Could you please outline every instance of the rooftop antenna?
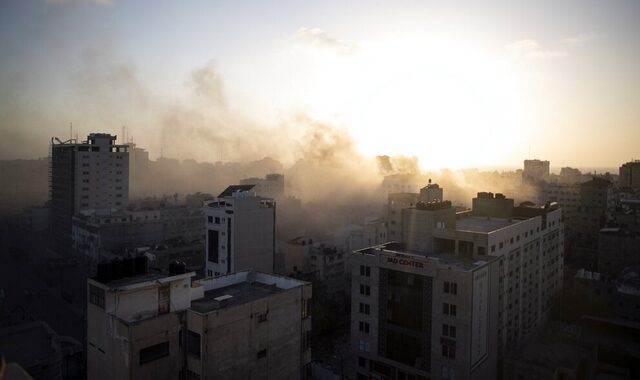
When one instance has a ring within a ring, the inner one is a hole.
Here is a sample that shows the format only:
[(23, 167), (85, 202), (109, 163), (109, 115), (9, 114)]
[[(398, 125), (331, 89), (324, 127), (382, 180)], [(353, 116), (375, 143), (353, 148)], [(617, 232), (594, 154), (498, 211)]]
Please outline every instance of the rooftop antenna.
[(70, 140), (74, 139), (73, 138), (73, 131), (72, 122), (70, 122)]

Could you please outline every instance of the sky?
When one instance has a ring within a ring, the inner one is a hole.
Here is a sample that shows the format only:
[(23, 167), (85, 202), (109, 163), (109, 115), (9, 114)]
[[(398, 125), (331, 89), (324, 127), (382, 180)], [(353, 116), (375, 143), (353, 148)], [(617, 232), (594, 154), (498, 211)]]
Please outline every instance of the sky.
[(124, 126), (130, 139), (149, 150), (152, 157), (164, 156), (203, 161), (232, 160), (270, 155), (289, 163), (296, 158), (297, 142), (319, 122), (351, 137), (358, 151), (367, 158), (380, 154), (417, 156), (424, 169), (517, 166), (526, 158), (548, 159), (552, 166), (616, 167), (640, 154), (640, 1), (321, 1), (225, 1), (62, 0), (8, 1), (0, 3), (0, 159), (45, 157), (51, 137), (70, 138), (70, 122), (80, 138), (95, 130), (121, 134)]

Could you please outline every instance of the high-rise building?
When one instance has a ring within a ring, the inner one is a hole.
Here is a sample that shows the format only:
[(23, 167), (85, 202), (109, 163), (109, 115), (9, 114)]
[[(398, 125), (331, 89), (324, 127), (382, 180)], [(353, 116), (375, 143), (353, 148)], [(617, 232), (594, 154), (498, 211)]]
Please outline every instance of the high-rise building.
[(270, 273), (274, 272), (275, 238), (275, 200), (258, 196), (252, 190), (254, 185), (231, 185), (213, 201), (207, 203), (204, 209), (206, 219), (206, 276), (215, 276), (250, 269)]
[(628, 162), (622, 165), (619, 170), (619, 186), (625, 188), (631, 188), (636, 190), (640, 190), (640, 160), (633, 160), (635, 161)]
[(456, 213), (449, 202), (421, 204), (402, 210), (402, 242), (385, 244), (357, 251), (352, 256), (352, 348), (358, 359), (358, 378), (374, 377), (448, 379), (495, 378), (497, 358), (529, 337), (546, 321), (553, 300), (562, 287), (563, 265), (563, 229), (560, 210), (555, 203), (538, 208), (532, 205), (513, 206), (513, 200), (489, 193), (481, 193), (473, 202), (474, 210)]
[(531, 160), (524, 160), (524, 169), (522, 173), (522, 177), (523, 183), (537, 183), (542, 181), (546, 181), (549, 179), (550, 171), (550, 165), (549, 161), (544, 161), (536, 159)]
[(93, 133), (88, 136), (87, 141), (79, 143), (73, 139), (63, 142), (57, 139), (52, 139), (51, 151), (50, 194), (51, 201), (50, 222), (54, 248), (62, 251), (71, 249), (72, 216), (84, 210), (95, 209), (124, 208), (128, 205), (129, 189), (128, 179), (129, 167), (128, 145), (115, 145), (116, 136), (100, 133)]
[(192, 279), (194, 272), (186, 272), (183, 266), (175, 264), (168, 275), (147, 271), (144, 258), (134, 258), (98, 266), (98, 276), (88, 280), (87, 333), (87, 377), (91, 379), (270, 379), (305, 379), (311, 357), (309, 342), (311, 323), (309, 309), (312, 293), (311, 284), (285, 277), (251, 271), (247, 271), (196, 281)]

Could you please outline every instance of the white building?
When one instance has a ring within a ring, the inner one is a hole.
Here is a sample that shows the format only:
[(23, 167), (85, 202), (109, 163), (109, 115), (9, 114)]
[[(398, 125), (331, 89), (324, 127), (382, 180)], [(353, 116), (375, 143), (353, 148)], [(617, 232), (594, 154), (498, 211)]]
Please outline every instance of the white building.
[(259, 197), (252, 190), (254, 185), (231, 185), (213, 201), (206, 204), (204, 211), (206, 218), (206, 276), (214, 276), (249, 269), (272, 273), (274, 269), (275, 239), (275, 202), (271, 199)]
[(56, 249), (65, 250), (71, 247), (71, 220), (72, 216), (84, 210), (97, 209), (123, 208), (128, 205), (129, 189), (129, 164), (128, 145), (115, 145), (116, 136), (102, 133), (93, 133), (88, 136), (87, 141), (79, 143), (75, 140), (61, 141), (56, 138), (52, 139), (51, 146), (51, 173), (50, 184), (51, 206), (50, 215), (51, 229), (55, 240), (54, 245)]
[[(391, 243), (357, 251), (352, 257), (352, 349), (359, 358), (358, 378), (376, 377), (413, 376), (434, 379), (495, 378), (496, 357), (526, 340), (547, 320), (552, 302), (562, 288), (564, 241), (560, 210), (555, 203), (544, 207), (524, 206), (513, 207), (513, 201), (499, 194), (481, 193), (473, 202), (475, 210), (455, 213), (448, 202), (423, 203), (402, 210), (402, 243)], [(484, 312), (478, 327), (478, 311)], [(483, 292), (479, 300), (476, 292)]]
[(309, 337), (311, 322), (308, 310), (311, 298), (311, 284), (289, 278), (251, 271), (247, 271), (193, 282), (194, 273), (177, 270), (168, 275), (147, 272), (139, 259), (134, 259), (133, 269), (125, 274), (123, 270), (124, 261), (117, 264), (117, 268), (103, 266), (98, 269), (98, 277), (88, 280), (87, 349), (87, 377), (91, 379), (154, 379), (164, 378), (181, 379), (298, 379), (305, 378), (310, 360)]

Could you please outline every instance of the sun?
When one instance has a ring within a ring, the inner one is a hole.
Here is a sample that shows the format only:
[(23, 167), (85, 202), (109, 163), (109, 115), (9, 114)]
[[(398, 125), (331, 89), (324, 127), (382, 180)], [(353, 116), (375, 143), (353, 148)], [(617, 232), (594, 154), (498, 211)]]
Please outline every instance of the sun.
[(380, 154), (418, 156), (422, 169), (458, 168), (474, 166), (499, 165), (502, 157), (509, 153), (521, 138), (525, 116), (523, 102), (518, 91), (518, 79), (506, 61), (494, 58), (460, 44), (442, 41), (420, 40), (412, 43), (396, 44), (381, 43), (366, 45), (355, 56), (325, 58), (316, 78), (312, 103), (315, 110), (323, 117), (338, 117), (348, 128), (362, 153), (371, 157)]

